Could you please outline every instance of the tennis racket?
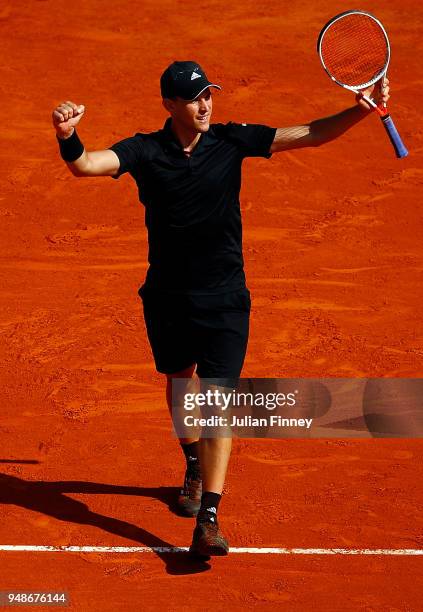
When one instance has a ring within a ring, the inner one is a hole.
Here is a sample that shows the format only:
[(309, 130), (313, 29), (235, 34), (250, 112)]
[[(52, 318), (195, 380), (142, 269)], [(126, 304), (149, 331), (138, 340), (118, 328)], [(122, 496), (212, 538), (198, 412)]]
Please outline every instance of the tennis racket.
[(351, 10), (340, 14), (332, 18), (323, 28), (318, 38), (317, 48), (323, 67), (332, 80), (341, 86), (357, 94), (361, 94), (365, 101), (376, 110), (380, 117), (398, 158), (406, 157), (408, 153), (394, 124), (385, 105), (378, 106), (373, 100), (367, 96), (362, 95), (360, 91), (376, 83), (386, 75), (387, 70), (390, 59), (390, 46), (387, 34), (381, 22), (375, 17), (369, 13), (357, 10)]

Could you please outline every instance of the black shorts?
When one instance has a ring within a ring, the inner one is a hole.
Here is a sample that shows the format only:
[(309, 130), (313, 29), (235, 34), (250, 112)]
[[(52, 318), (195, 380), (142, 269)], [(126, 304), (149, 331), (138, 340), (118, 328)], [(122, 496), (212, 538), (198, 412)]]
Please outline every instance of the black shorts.
[(249, 291), (246, 287), (219, 294), (205, 295), (167, 294), (142, 286), (139, 292), (143, 305), (145, 323), (157, 370), (162, 373), (171, 374), (185, 369), (197, 363), (197, 373), (200, 378), (239, 378), (245, 357), (248, 340), (249, 326), (249, 317), (251, 304)]

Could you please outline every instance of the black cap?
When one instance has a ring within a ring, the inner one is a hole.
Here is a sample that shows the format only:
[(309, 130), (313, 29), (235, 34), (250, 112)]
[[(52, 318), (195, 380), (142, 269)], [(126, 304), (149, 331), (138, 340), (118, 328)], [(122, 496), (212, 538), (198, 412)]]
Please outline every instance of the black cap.
[(192, 101), (206, 89), (210, 87), (221, 89), (219, 85), (211, 83), (198, 63), (190, 61), (185, 61), (181, 62), (174, 62), (165, 70), (160, 79), (161, 91), (162, 98), (170, 98), (179, 97), (188, 101)]

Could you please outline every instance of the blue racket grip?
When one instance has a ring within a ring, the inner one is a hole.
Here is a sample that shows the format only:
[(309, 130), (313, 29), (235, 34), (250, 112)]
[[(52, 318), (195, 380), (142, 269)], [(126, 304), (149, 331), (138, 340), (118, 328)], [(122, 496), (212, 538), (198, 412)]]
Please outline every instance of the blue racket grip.
[(382, 122), (393, 146), (395, 150), (397, 158), (401, 158), (408, 156), (408, 151), (404, 145), (398, 132), (392, 119), (389, 114), (381, 117)]

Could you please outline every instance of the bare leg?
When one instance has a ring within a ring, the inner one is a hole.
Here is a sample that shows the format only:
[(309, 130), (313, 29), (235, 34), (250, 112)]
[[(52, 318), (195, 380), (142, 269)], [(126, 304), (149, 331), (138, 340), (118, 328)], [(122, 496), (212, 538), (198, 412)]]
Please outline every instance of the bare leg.
[(221, 494), (223, 489), (226, 473), (231, 451), (232, 442), (232, 438), (204, 438), (200, 440), (200, 461), (203, 483), (203, 490)]
[[(190, 553), (201, 557), (220, 556), (228, 554), (230, 546), (218, 527), (217, 514), (225, 480), (232, 444), (231, 430), (226, 426), (221, 426), (214, 428), (214, 432), (206, 427), (202, 431), (199, 446), (199, 453), (203, 484), (203, 493), (201, 499), (201, 503), (197, 516), (197, 523), (194, 530)], [(206, 409), (202, 409), (202, 416), (219, 416), (220, 407), (208, 404)], [(216, 437), (207, 437), (211, 433)], [(211, 390), (214, 385), (210, 385)]]
[[(191, 392), (195, 391), (199, 384), (199, 380), (196, 374), (195, 375), (196, 364), (194, 364), (187, 368), (176, 373), (171, 374), (167, 374), (166, 396), (167, 403), (170, 414), (172, 417), (172, 378), (182, 378), (191, 379), (187, 382), (185, 392)], [(195, 442), (200, 438), (196, 437), (194, 438), (179, 438), (180, 444), (189, 444)]]
[[(217, 438), (204, 438), (200, 440), (200, 461), (203, 484), (203, 490), (212, 492), (221, 493), (223, 488), (228, 464), (231, 452), (232, 440), (230, 437), (219, 437)], [(166, 398), (170, 414), (172, 415), (172, 378), (183, 378), (190, 379), (187, 383), (184, 392), (198, 392), (199, 388), (199, 379), (195, 372), (196, 365), (194, 364), (188, 368), (179, 372), (167, 375)], [(189, 444), (198, 441), (198, 437), (193, 438), (180, 438), (180, 444)]]
[[(232, 446), (232, 430), (227, 426), (213, 427), (212, 433), (212, 437), (205, 436), (200, 439), (199, 451), (203, 482), (203, 490), (215, 493), (221, 494), (223, 489)], [(211, 391), (230, 392), (230, 389), (213, 384), (208, 381), (205, 385), (204, 391), (211, 390)], [(230, 412), (222, 413), (221, 409), (217, 406), (210, 406), (211, 411), (206, 414), (229, 417)]]

